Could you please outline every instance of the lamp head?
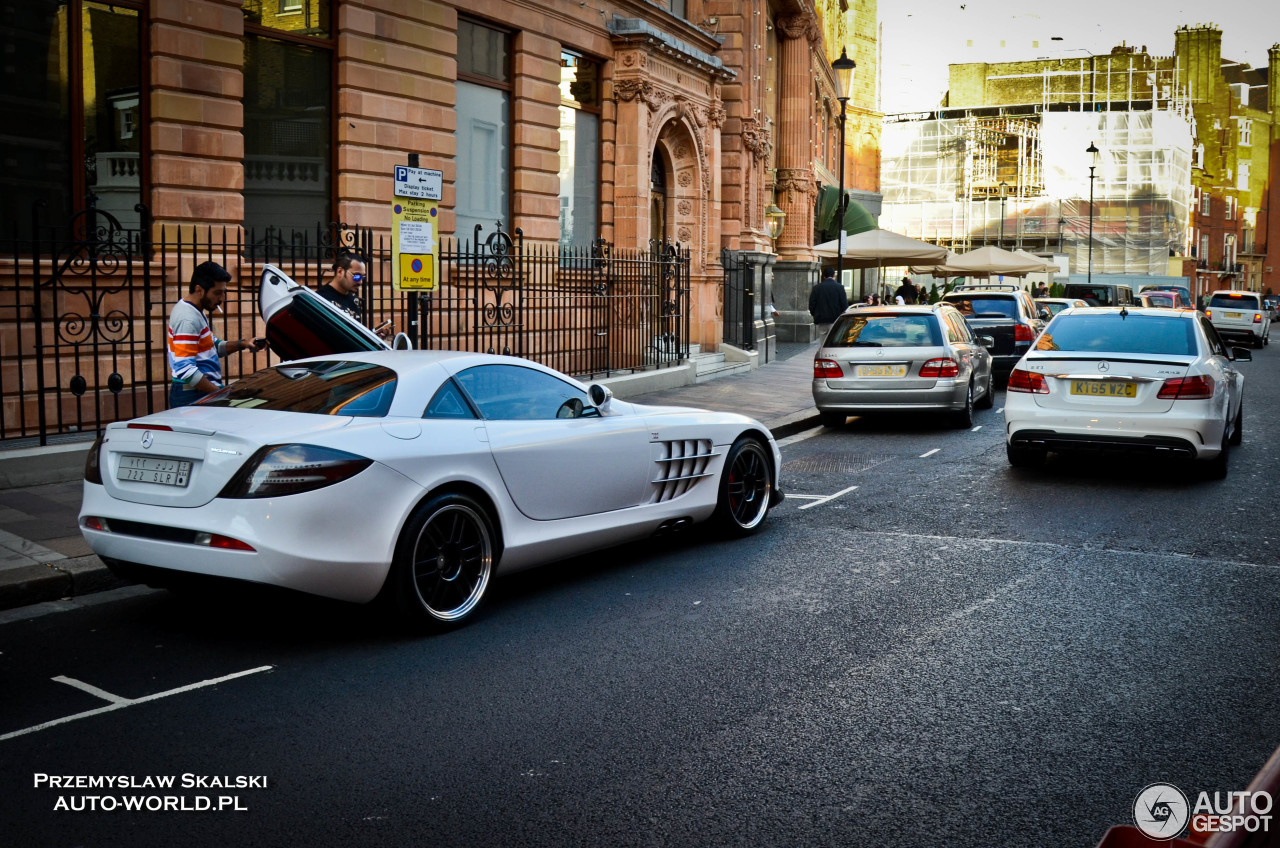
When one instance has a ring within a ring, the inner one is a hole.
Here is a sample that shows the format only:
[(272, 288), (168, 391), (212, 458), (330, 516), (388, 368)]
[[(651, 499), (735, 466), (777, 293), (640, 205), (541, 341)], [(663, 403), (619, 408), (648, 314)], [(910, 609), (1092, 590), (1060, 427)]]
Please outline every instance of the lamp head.
[(847, 56), (847, 48), (842, 48), (841, 56), (836, 60), (832, 62), (832, 68), (837, 78), (838, 99), (845, 101), (849, 99), (849, 89), (857, 64)]
[(769, 236), (772, 240), (776, 240), (780, 236), (785, 224), (786, 213), (773, 202), (766, 209), (764, 213), (766, 221), (766, 229)]

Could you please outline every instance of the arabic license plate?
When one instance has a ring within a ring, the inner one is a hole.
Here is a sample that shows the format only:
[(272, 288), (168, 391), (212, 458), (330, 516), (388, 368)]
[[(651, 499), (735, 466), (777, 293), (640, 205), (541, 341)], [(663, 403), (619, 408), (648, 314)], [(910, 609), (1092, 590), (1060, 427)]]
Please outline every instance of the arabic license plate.
[(906, 375), (907, 367), (903, 364), (897, 364), (895, 365), (858, 365), (856, 371), (856, 375), (860, 377), (901, 377)]
[(1093, 380), (1072, 380), (1069, 393), (1076, 395), (1136, 398), (1136, 383), (1124, 382)]
[(183, 487), (188, 486), (192, 462), (167, 458), (123, 455), (120, 459), (116, 477), (120, 480)]
[(1238, 319), (1242, 317), (1242, 313), (1238, 312), (1224, 312), (1224, 317), (1232, 319)]

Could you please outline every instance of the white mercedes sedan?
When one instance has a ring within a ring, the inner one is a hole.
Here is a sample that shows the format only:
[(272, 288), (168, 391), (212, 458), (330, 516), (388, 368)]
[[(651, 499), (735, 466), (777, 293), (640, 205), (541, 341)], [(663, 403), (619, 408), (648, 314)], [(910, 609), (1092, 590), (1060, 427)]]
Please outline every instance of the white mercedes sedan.
[(385, 350), (334, 354), (275, 365), (234, 383), (198, 403), (108, 426), (88, 455), (80, 527), (89, 545), (119, 576), (166, 586), (204, 575), (268, 584), (356, 603), (384, 599), (408, 620), (436, 628), (458, 624), (476, 612), (494, 575), (676, 530), (709, 519), (733, 536), (756, 531), (782, 495), (776, 484), (781, 455), (767, 428), (743, 415), (621, 402), (602, 385), (588, 386), (529, 360), (484, 354)]
[(1145, 454), (1202, 460), (1207, 477), (1221, 478), (1226, 476), (1229, 446), (1241, 443), (1243, 377), (1234, 363), (1252, 360), (1247, 348), (1228, 348), (1208, 320), (1197, 311), (1148, 308), (1068, 309), (1058, 314), (1011, 373), (1005, 404), (1006, 444), (1009, 462), (1016, 467), (1042, 464), (1048, 451)]

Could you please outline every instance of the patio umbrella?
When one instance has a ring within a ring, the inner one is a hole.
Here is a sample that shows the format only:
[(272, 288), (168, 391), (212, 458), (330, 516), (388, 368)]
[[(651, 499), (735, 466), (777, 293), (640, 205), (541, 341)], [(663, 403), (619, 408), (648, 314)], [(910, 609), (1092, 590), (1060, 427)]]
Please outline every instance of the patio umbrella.
[(1021, 249), (1013, 251), (1014, 255), (1042, 264), (1041, 271), (1053, 274), (1058, 272), (1059, 268), (1056, 264)]
[(962, 255), (949, 266), (956, 275), (985, 276), (1000, 275), (1023, 276), (1027, 274), (1044, 270), (1044, 262), (1036, 257), (1021, 257), (1011, 252), (992, 246), (986, 246), (968, 252)]
[[(906, 266), (915, 263), (936, 263), (945, 260), (947, 251), (943, 248), (886, 230), (878, 228), (846, 237), (843, 265), (848, 268), (865, 268), (891, 266)], [(823, 257), (836, 257), (839, 246), (838, 239), (816, 245), (814, 249), (817, 255)]]
[(950, 250), (947, 250), (945, 259), (940, 264), (929, 264), (911, 265), (909, 269), (911, 274), (930, 274), (935, 277), (939, 277), (958, 276), (959, 274), (951, 270), (954, 261), (958, 259), (959, 255)]

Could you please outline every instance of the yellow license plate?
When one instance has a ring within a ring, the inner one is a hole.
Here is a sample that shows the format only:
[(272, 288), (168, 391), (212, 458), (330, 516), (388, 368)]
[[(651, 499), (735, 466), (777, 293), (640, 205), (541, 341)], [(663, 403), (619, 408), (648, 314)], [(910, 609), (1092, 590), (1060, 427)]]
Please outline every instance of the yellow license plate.
[(1242, 313), (1238, 312), (1224, 312), (1224, 318), (1238, 319), (1242, 317)]
[(1136, 383), (1092, 380), (1072, 380), (1069, 393), (1077, 395), (1136, 398)]
[(858, 377), (901, 377), (906, 375), (907, 367), (903, 364), (897, 364), (895, 365), (861, 365), (857, 366), (856, 373)]

